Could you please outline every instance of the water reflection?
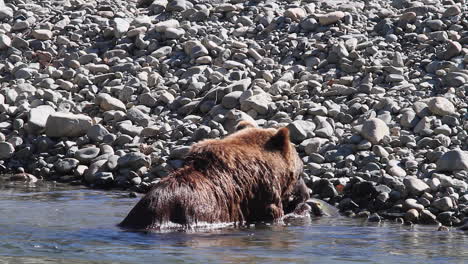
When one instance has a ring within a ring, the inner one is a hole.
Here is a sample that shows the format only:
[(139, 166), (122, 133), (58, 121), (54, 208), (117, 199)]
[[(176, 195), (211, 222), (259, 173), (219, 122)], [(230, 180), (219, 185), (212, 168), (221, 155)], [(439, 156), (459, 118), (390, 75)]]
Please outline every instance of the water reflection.
[(0, 263), (133, 263), (137, 262), (186, 263), (317, 263), (464, 263), (468, 256), (465, 250), (468, 244), (467, 235), (462, 231), (436, 232), (434, 226), (420, 226), (410, 227), (390, 223), (376, 224), (368, 224), (359, 219), (339, 218), (322, 218), (314, 219), (307, 223), (301, 222), (293, 222), (287, 226), (269, 226), (265, 225), (239, 229), (231, 228), (190, 233), (139, 233), (122, 231), (115, 226), (131, 208), (138, 199), (127, 198), (126, 192), (112, 192), (75, 188), (58, 185), (31, 186), (25, 187), (0, 185)]

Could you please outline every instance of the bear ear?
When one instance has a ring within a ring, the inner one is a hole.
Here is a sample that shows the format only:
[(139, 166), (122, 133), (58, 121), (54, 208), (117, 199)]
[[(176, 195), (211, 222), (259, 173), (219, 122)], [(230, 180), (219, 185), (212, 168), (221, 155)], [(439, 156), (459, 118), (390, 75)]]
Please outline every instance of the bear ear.
[(247, 121), (243, 120), (241, 121), (236, 125), (235, 130), (236, 131), (237, 131), (247, 128), (253, 128), (257, 127), (256, 124), (252, 124), (254, 123)]
[(279, 150), (285, 155), (289, 153), (291, 147), (289, 135), (289, 129), (285, 127), (279, 129), (276, 133), (270, 140), (271, 145), (273, 149)]

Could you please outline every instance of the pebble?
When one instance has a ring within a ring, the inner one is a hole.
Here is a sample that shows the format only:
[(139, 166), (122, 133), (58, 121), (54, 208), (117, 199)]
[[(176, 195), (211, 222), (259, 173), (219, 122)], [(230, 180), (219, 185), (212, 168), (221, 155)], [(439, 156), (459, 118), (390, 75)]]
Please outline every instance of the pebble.
[(438, 159), (436, 163), (437, 169), (439, 171), (445, 171), (449, 172), (463, 170), (468, 170), (468, 154), (466, 151), (458, 150), (452, 150), (445, 153)]
[(452, 199), (448, 197), (443, 197), (432, 202), (431, 206), (441, 211), (447, 211), (453, 208), (454, 207)]
[(428, 103), (429, 110), (433, 113), (441, 116), (448, 115), (452, 114), (456, 112), (456, 108), (454, 106), (448, 99), (441, 97), (433, 97)]
[(15, 151), (15, 150), (14, 146), (10, 143), (6, 142), (0, 142), (0, 159), (8, 159), (12, 157)]
[(81, 149), (77, 151), (76, 150), (74, 157), (81, 163), (87, 164), (88, 163), (99, 155), (100, 151), (100, 149), (96, 147), (89, 147)]
[(372, 143), (374, 144), (378, 144), (384, 137), (389, 135), (390, 133), (389, 129), (386, 123), (380, 119), (376, 118), (371, 119), (367, 120), (363, 123), (361, 130), (361, 135)]
[(80, 161), (76, 159), (72, 158), (66, 158), (56, 162), (54, 165), (55, 170), (59, 173), (62, 174), (66, 174), (70, 173), (79, 165)]
[(319, 20), (319, 23), (324, 26), (327, 25), (333, 24), (339, 21), (345, 17), (345, 13), (341, 11), (336, 11), (321, 15), (317, 15)]
[(50, 137), (77, 137), (85, 135), (87, 131), (92, 125), (92, 121), (90, 117), (82, 114), (62, 113), (55, 112), (49, 115), (46, 123), (45, 130), (45, 134)]
[(427, 192), (430, 188), (425, 182), (415, 177), (410, 176), (405, 178), (404, 178), (403, 182), (405, 186), (411, 194), (418, 196), (425, 192), (426, 190)]
[(32, 33), (33, 37), (38, 40), (48, 40), (52, 39), (53, 35), (52, 31), (44, 29), (36, 29), (32, 31)]
[(3, 50), (8, 48), (11, 47), (11, 41), (10, 37), (6, 36), (8, 35), (1, 34), (0, 37), (0, 50)]

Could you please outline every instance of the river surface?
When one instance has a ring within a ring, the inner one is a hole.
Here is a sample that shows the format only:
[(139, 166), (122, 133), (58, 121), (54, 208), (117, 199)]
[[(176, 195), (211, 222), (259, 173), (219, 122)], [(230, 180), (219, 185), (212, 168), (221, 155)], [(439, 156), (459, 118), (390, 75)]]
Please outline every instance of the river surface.
[(13, 186), (0, 182), (0, 263), (322, 263), (468, 263), (468, 233), (454, 229), (450, 232), (436, 231), (434, 226), (420, 226), (410, 227), (391, 223), (369, 224), (360, 219), (338, 218), (326, 218), (314, 219), (307, 223), (298, 223), (286, 226), (260, 226), (242, 229), (230, 228), (192, 233), (173, 232), (169, 233), (143, 233), (123, 231), (116, 226), (139, 199), (129, 198), (127, 192), (94, 190), (77, 187), (66, 187), (48, 184), (36, 184), (36, 186)]

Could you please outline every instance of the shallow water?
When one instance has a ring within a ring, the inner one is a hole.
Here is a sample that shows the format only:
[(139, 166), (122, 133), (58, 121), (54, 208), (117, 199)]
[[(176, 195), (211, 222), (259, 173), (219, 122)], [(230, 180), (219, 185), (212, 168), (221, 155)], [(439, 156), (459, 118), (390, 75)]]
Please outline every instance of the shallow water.
[(361, 220), (344, 218), (333, 219), (329, 218), (314, 219), (308, 223), (303, 223), (287, 226), (265, 226), (242, 229), (231, 228), (193, 233), (174, 232), (161, 234), (128, 232), (120, 230), (116, 225), (139, 199), (129, 198), (125, 192), (105, 191), (47, 185), (36, 185), (36, 187), (10, 186), (0, 182), (0, 263), (260, 263), (464, 263), (468, 262), (468, 233), (461, 231), (441, 232), (435, 231), (435, 226), (419, 226), (411, 227), (388, 223), (380, 224), (367, 224)]

